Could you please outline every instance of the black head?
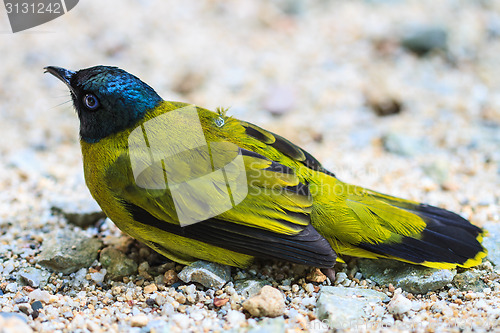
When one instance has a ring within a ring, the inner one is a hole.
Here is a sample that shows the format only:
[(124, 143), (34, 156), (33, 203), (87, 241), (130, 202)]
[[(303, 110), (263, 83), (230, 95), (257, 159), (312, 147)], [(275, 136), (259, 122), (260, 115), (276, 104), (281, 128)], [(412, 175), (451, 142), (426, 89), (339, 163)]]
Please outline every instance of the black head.
[(94, 143), (110, 135), (132, 126), (139, 120), (143, 118), (146, 112), (159, 104), (163, 99), (149, 86), (138, 78), (119, 68), (106, 66), (98, 66), (80, 70), (75, 72), (58, 67), (50, 66), (44, 69), (58, 78), (66, 84), (70, 90), (74, 105), (80, 120), (80, 135), (83, 140), (89, 143)]

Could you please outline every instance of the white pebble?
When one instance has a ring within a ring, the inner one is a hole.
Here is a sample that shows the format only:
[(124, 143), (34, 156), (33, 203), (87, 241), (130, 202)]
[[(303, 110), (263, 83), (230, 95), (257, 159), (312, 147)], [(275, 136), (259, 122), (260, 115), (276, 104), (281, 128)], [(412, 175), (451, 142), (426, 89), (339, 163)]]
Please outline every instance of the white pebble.
[(91, 273), (90, 276), (93, 281), (97, 283), (102, 283), (104, 280), (105, 276), (107, 272), (106, 269), (101, 269), (101, 271), (95, 273)]
[(393, 326), (395, 321), (393, 316), (391, 315), (387, 315), (383, 317), (381, 323), (385, 326)]
[(76, 272), (74, 277), (72, 280), (72, 284), (76, 286), (78, 286), (87, 280), (85, 278), (87, 273), (87, 269), (86, 268), (82, 268)]
[(388, 311), (393, 314), (402, 314), (406, 313), (412, 309), (412, 302), (408, 299), (402, 295), (398, 293), (396, 293), (389, 303), (387, 307)]
[(226, 314), (226, 319), (231, 326), (235, 326), (238, 327), (242, 324), (241, 323), (245, 321), (245, 315), (242, 313), (238, 311), (234, 310), (229, 310), (227, 316)]
[(200, 321), (204, 319), (205, 317), (204, 311), (200, 310), (198, 310), (193, 312), (189, 315), (193, 320), (197, 321)]
[(308, 283), (308, 285), (307, 283), (304, 289), (305, 289), (305, 291), (310, 293), (314, 292), (314, 285), (312, 283)]
[(412, 310), (416, 312), (420, 311), (423, 307), (423, 302), (419, 301), (413, 301), (412, 304), (411, 310)]
[(494, 317), (495, 318), (499, 318), (500, 316), (500, 308), (496, 308), (490, 307), (486, 309), (486, 310), (488, 314), (489, 315)]
[(186, 294), (191, 295), (195, 293), (196, 291), (196, 286), (193, 284), (191, 284), (187, 286), (186, 287), (184, 290)]
[(453, 310), (449, 307), (444, 307), (446, 308), (442, 309), (442, 313), (444, 317), (452, 317), (453, 315)]
[(287, 315), (290, 319), (291, 320), (293, 321), (295, 317), (299, 315), (299, 314), (298, 310), (297, 310), (293, 308), (292, 308), (288, 311)]
[(432, 303), (431, 310), (435, 313), (442, 313), (446, 306), (446, 302), (444, 301), (436, 301), (433, 305)]
[(306, 307), (308, 306), (312, 306), (316, 304), (316, 298), (314, 297), (307, 297), (302, 300), (301, 304)]
[(181, 313), (177, 313), (172, 316), (172, 321), (179, 327), (184, 330), (188, 328), (189, 326), (189, 317), (186, 315)]
[(9, 292), (13, 293), (17, 292), (18, 286), (16, 282), (12, 282), (14, 283), (9, 283), (5, 288), (6, 291)]
[(335, 284), (340, 284), (347, 279), (347, 274), (343, 272), (341, 272), (336, 274)]
[(386, 311), (384, 307), (380, 305), (376, 304), (373, 308), (371, 312), (371, 314), (375, 317), (382, 317), (385, 313)]
[(348, 287), (350, 286), (352, 281), (350, 279), (346, 278), (342, 283), (343, 286)]
[(85, 298), (86, 294), (86, 292), (85, 291), (81, 291), (77, 293), (76, 298), (80, 300), (83, 300)]
[(477, 301), (475, 305), (475, 308), (485, 310), (488, 308), (488, 303), (487, 305), (486, 301), (481, 299), (482, 300)]
[(15, 268), (14, 264), (10, 261), (7, 262), (3, 264), (4, 266), (3, 270), (2, 275), (9, 275)]
[(173, 305), (169, 303), (167, 303), (163, 305), (162, 310), (162, 315), (169, 316), (175, 313), (175, 310)]
[(225, 288), (225, 292), (229, 295), (237, 294), (237, 293), (234, 287), (230, 286)]

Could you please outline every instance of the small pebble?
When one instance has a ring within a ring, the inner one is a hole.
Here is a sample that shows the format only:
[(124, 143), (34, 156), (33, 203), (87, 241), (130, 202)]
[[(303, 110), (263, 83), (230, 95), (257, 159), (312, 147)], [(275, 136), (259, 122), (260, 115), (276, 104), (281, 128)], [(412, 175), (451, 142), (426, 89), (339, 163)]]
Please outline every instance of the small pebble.
[(161, 306), (165, 304), (166, 302), (167, 301), (165, 296), (161, 294), (158, 294), (155, 299), (154, 298), (156, 304), (161, 307)]
[(162, 306), (162, 312), (161, 310), (162, 315), (168, 316), (174, 314), (175, 312), (175, 310), (172, 304), (167, 303)]
[(28, 315), (33, 311), (28, 303), (22, 303), (18, 305), (19, 310), (25, 314)]
[(145, 315), (135, 315), (137, 316), (133, 316), (130, 320), (130, 323), (132, 327), (143, 327), (147, 325), (149, 321), (148, 317)]
[(174, 298), (175, 298), (175, 299), (178, 303), (183, 304), (186, 302), (186, 296), (182, 295), (184, 294), (178, 293), (177, 293)]
[(15, 282), (11, 282), (13, 283), (8, 283), (5, 288), (5, 291), (13, 293), (17, 292), (18, 286), (19, 285)]
[(156, 292), (158, 289), (156, 285), (156, 284), (152, 283), (154, 284), (150, 284), (144, 287), (144, 293), (149, 294)]
[(323, 274), (319, 268), (315, 268), (307, 275), (306, 280), (310, 282), (319, 283), (323, 283), (327, 279), (326, 275)]
[(207, 288), (213, 287), (220, 288), (226, 284), (230, 278), (230, 274), (231, 270), (229, 266), (219, 264), (211, 262), (201, 261), (197, 261), (188, 266), (185, 266), (182, 270), (178, 275), (179, 279), (186, 283), (193, 282), (197, 282), (201, 284)]
[(281, 292), (277, 289), (270, 286), (264, 286), (257, 295), (254, 296), (247, 300), (243, 304), (243, 308), (248, 311), (252, 315), (258, 317), (264, 316), (265, 317), (275, 317), (280, 316), (284, 313), (285, 309), (285, 301), (283, 296)]
[(31, 306), (34, 311), (38, 311), (42, 309), (43, 307), (43, 305), (41, 301), (37, 300), (35, 301), (31, 304)]
[(228, 298), (217, 298), (218, 297), (214, 298), (214, 299), (213, 303), (215, 307), (221, 307), (225, 305), (229, 300)]
[(388, 311), (393, 314), (404, 314), (411, 310), (412, 308), (412, 302), (405, 297), (399, 293), (396, 293), (391, 300), (387, 306)]
[(315, 288), (314, 289), (314, 285), (310, 283), (306, 284), (304, 288), (306, 292), (311, 293), (313, 293)]
[(340, 284), (346, 280), (347, 278), (347, 274), (343, 272), (340, 272), (336, 274), (335, 284)]
[(229, 310), (226, 316), (226, 319), (231, 326), (237, 327), (241, 325), (245, 320), (245, 315), (242, 313), (238, 311), (234, 310)]
[(46, 291), (42, 291), (38, 289), (37, 289), (32, 292), (28, 294), (29, 299), (37, 301), (41, 301), (45, 303), (48, 303), (50, 299), (50, 294)]

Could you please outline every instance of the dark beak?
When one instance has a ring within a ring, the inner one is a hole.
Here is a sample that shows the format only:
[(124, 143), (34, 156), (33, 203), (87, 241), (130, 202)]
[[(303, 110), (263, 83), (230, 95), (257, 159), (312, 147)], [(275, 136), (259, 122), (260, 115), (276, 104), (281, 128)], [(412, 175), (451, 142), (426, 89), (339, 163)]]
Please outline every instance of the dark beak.
[(66, 84), (73, 94), (75, 94), (75, 92), (73, 88), (70, 83), (70, 81), (72, 77), (76, 72), (62, 68), (54, 66), (48, 66), (44, 68), (45, 72), (45, 73), (49, 73), (53, 75)]

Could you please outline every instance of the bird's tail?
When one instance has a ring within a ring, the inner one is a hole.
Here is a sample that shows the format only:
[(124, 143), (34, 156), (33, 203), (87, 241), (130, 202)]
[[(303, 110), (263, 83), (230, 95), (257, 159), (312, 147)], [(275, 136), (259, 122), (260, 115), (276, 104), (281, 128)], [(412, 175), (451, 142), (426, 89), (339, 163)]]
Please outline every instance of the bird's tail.
[(355, 187), (357, 191), (361, 190), (361, 194), (350, 194), (347, 199), (347, 204), (357, 221), (364, 221), (363, 230), (371, 229), (371, 235), (362, 239), (356, 244), (357, 248), (370, 253), (373, 257), (397, 259), (403, 261), (435, 268), (471, 267), (480, 264), (487, 253), (486, 249), (481, 245), (484, 231), (460, 216), (447, 210), (429, 205), (405, 200), (361, 188)]

